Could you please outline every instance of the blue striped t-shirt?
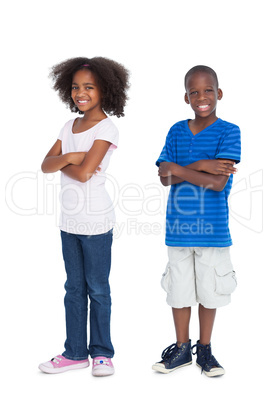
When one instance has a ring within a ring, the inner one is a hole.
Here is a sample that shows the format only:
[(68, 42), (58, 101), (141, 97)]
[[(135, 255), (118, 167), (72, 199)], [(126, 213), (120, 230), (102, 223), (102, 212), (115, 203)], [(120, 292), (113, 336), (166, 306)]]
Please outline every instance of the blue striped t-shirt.
[[(197, 186), (185, 181), (171, 186), (167, 205), (166, 220), (166, 245), (177, 247), (229, 247), (232, 243), (229, 228), (229, 220), (228, 197), (232, 186), (233, 176), (231, 175), (224, 189), (220, 192), (214, 191), (208, 188), (204, 188)], [(182, 166), (185, 166), (202, 159), (227, 159), (234, 160), (237, 164), (240, 160), (241, 149), (240, 132), (239, 127), (231, 123), (224, 121), (219, 118), (214, 123), (195, 135), (189, 130), (188, 120), (181, 121), (172, 126), (167, 136), (165, 145), (156, 164), (158, 167), (161, 162), (173, 162)]]

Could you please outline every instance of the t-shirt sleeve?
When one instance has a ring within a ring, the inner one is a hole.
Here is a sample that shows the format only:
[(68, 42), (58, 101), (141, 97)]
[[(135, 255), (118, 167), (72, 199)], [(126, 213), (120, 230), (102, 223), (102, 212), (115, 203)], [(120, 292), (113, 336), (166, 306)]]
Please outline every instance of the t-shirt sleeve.
[(62, 141), (63, 137), (64, 127), (60, 130), (60, 132), (57, 139)]
[(156, 160), (156, 165), (159, 166), (161, 162), (174, 162), (173, 147), (173, 139), (172, 130), (170, 130), (167, 136), (165, 144), (159, 157), (157, 161)]
[(63, 141), (64, 135), (68, 133), (68, 129), (72, 129), (73, 124), (74, 120), (74, 119), (67, 121), (64, 125), (60, 131), (60, 132), (57, 139)]
[(119, 133), (117, 128), (112, 122), (108, 121), (108, 122), (102, 125), (97, 131), (94, 140), (102, 140), (107, 141), (111, 143), (110, 149), (115, 149), (118, 147)]
[(237, 163), (239, 163), (241, 159), (241, 136), (239, 127), (235, 125), (232, 125), (232, 128), (228, 131), (223, 139), (223, 140), (216, 155), (215, 156), (216, 159), (220, 158), (223, 159), (228, 159), (233, 160)]

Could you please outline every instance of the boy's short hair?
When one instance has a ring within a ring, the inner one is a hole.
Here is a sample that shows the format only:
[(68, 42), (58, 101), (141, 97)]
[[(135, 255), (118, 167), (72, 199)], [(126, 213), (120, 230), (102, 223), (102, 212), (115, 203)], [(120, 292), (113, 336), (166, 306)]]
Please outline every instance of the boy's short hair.
[(102, 57), (87, 58), (83, 57), (76, 57), (64, 61), (52, 67), (50, 75), (54, 83), (53, 87), (58, 93), (61, 100), (69, 107), (72, 112), (78, 112), (79, 114), (83, 114), (74, 103), (71, 97), (71, 92), (73, 75), (78, 71), (82, 69), (87, 69), (94, 74), (102, 95), (102, 101), (101, 108), (107, 113), (119, 117), (124, 116), (124, 109), (127, 99), (127, 91), (129, 88), (129, 72), (124, 66), (110, 59)]
[(190, 76), (197, 72), (205, 72), (213, 76), (214, 80), (215, 78), (217, 89), (219, 86), (217, 75), (215, 71), (211, 68), (207, 66), (203, 65), (197, 65), (192, 68), (186, 73), (184, 82), (185, 86), (185, 90), (186, 88), (187, 80), (188, 80)]

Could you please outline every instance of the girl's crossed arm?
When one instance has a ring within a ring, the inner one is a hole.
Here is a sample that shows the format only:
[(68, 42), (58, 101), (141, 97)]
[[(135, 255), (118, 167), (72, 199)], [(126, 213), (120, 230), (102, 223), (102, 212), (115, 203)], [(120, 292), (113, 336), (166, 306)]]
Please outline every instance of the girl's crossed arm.
[(168, 185), (180, 183), (186, 181), (198, 186), (207, 187), (215, 191), (222, 191), (224, 188), (228, 180), (230, 175), (236, 172), (236, 168), (234, 168), (235, 162), (230, 160), (214, 159), (216, 160), (200, 160), (184, 167), (181, 166), (174, 163), (166, 162), (161, 162), (158, 173), (162, 184), (166, 186)]
[(41, 166), (43, 173), (53, 173), (57, 171), (70, 164), (76, 165), (80, 165), (84, 159), (86, 154), (85, 152), (72, 152), (62, 155), (61, 140), (57, 140), (46, 156)]
[(107, 152), (111, 144), (110, 142), (103, 140), (95, 140), (92, 147), (90, 149), (86, 154), (81, 164), (70, 164), (62, 168), (60, 170), (73, 179), (77, 180), (81, 182), (85, 182), (89, 180), (92, 176), (95, 173)]

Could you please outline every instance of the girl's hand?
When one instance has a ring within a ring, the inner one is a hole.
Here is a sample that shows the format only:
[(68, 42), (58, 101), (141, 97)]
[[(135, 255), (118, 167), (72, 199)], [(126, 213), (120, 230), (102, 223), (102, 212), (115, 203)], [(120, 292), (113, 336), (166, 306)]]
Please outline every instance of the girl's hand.
[(101, 164), (100, 167), (99, 165), (97, 169), (96, 169), (94, 174), (97, 175), (101, 170)]
[(69, 164), (76, 165), (81, 165), (81, 164), (84, 160), (87, 153), (88, 152), (72, 152), (68, 153), (68, 158)]
[(200, 170), (204, 171), (204, 172), (216, 175), (222, 175), (229, 176), (237, 172), (237, 169), (234, 167), (235, 163), (234, 161), (221, 159), (216, 159), (214, 160), (202, 160), (202, 162)]
[(169, 162), (161, 162), (159, 167), (158, 174), (159, 176), (163, 177), (167, 177), (172, 175), (172, 168), (174, 164), (175, 163)]

